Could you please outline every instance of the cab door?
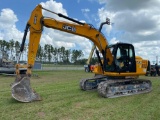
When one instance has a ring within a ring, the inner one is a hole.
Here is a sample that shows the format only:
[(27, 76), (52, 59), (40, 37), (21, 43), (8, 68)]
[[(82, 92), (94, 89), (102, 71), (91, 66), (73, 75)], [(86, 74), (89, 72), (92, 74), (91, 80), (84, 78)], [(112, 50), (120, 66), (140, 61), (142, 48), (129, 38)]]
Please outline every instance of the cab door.
[(115, 48), (114, 59), (116, 68), (115, 71), (118, 72), (136, 72), (136, 66), (135, 57), (135, 53), (134, 48), (132, 44), (118, 43), (120, 44), (117, 44)]

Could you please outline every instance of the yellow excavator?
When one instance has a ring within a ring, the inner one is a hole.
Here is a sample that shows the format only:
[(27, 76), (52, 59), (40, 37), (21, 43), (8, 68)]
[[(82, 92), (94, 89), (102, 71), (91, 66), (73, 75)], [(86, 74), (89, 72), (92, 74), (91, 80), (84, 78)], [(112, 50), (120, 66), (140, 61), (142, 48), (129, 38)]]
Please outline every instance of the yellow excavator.
[[(104, 97), (110, 98), (124, 96), (137, 94), (150, 92), (152, 88), (151, 81), (149, 80), (137, 79), (137, 76), (141, 75), (145, 75), (147, 63), (140, 57), (138, 61), (136, 61), (135, 53), (133, 45), (128, 43), (119, 43), (111, 45), (108, 44), (107, 40), (101, 31), (103, 25), (110, 24), (110, 20), (106, 18), (106, 21), (101, 24), (99, 29), (94, 28), (93, 25), (81, 22), (74, 19), (66, 16), (60, 13), (56, 13), (45, 8), (39, 5), (32, 11), (30, 18), (27, 23), (24, 34), (20, 50), (22, 53), (24, 46), (28, 30), (30, 30), (28, 54), (27, 68), (27, 72), (23, 75), (19, 73), (19, 69), (21, 65), (17, 63), (16, 68), (16, 78), (14, 82), (11, 86), (12, 92), (12, 97), (17, 100), (23, 102), (30, 102), (38, 100), (41, 100), (41, 97), (31, 88), (30, 83), (30, 79), (31, 73), (35, 60), (38, 47), (42, 33), (44, 27), (50, 28), (77, 35), (87, 38), (92, 41), (95, 46), (96, 44), (96, 53), (99, 61), (94, 70), (95, 75), (93, 78), (83, 79), (80, 82), (80, 88), (83, 90), (90, 90), (97, 89), (99, 94)], [(42, 9), (52, 13), (71, 21), (72, 22), (57, 20), (53, 18), (47, 17), (42, 16)], [(20, 53), (19, 57), (22, 55)], [(82, 42), (84, 41), (79, 41)]]

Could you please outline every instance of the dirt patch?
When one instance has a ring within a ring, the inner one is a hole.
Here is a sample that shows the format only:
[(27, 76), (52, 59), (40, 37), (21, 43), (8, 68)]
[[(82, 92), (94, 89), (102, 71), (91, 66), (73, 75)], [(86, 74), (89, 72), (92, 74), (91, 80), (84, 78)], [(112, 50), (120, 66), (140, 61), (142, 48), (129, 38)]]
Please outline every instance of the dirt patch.
[(45, 117), (45, 113), (43, 112), (39, 112), (37, 113), (40, 118), (44, 118)]

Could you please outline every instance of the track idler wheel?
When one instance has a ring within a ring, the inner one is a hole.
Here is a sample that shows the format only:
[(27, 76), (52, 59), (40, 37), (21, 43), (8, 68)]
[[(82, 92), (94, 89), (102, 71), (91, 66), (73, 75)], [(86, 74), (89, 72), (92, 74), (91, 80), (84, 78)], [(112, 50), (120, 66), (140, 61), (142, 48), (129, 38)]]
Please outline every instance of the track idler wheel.
[(12, 93), (12, 97), (16, 100), (22, 102), (28, 102), (37, 101), (41, 100), (41, 97), (31, 88), (30, 83), (30, 77), (26, 76), (23, 76), (23, 77), (19, 79), (18, 76), (15, 81), (11, 86)]

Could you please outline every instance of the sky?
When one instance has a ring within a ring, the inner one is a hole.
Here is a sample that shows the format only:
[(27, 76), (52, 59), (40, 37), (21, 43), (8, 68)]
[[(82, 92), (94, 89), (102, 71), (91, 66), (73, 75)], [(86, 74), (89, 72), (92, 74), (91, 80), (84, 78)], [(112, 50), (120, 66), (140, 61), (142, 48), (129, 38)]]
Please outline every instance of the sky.
[[(9, 40), (13, 39), (17, 41), (21, 42), (26, 24), (29, 18), (32, 11), (36, 6), (36, 5), (41, 4), (43, 7), (55, 12), (63, 14), (67, 16), (75, 19), (79, 21), (91, 24), (98, 29), (101, 22), (104, 22), (109, 17), (112, 24), (108, 26), (103, 27), (102, 31), (105, 36), (110, 44), (115, 44), (113, 43), (121, 42), (132, 43), (135, 48), (136, 55), (152, 61), (156, 61), (156, 56), (160, 61), (160, 20), (159, 22), (160, 16), (160, 10), (159, 8), (160, 4), (160, 0), (99, 0), (24, 0), (5, 0), (1, 0), (0, 9), (0, 39), (9, 41)], [(67, 33), (61, 32), (53, 29), (45, 28), (43, 32), (42, 37), (40, 43), (43, 47), (44, 44), (51, 44), (55, 47), (59, 47), (63, 46), (68, 49), (73, 49), (82, 50), (84, 54), (84, 57), (88, 57), (92, 46), (92, 42), (85, 38)], [(53, 15), (44, 11), (43, 12), (44, 16), (52, 17)], [(62, 18), (55, 17), (60, 21)]]

